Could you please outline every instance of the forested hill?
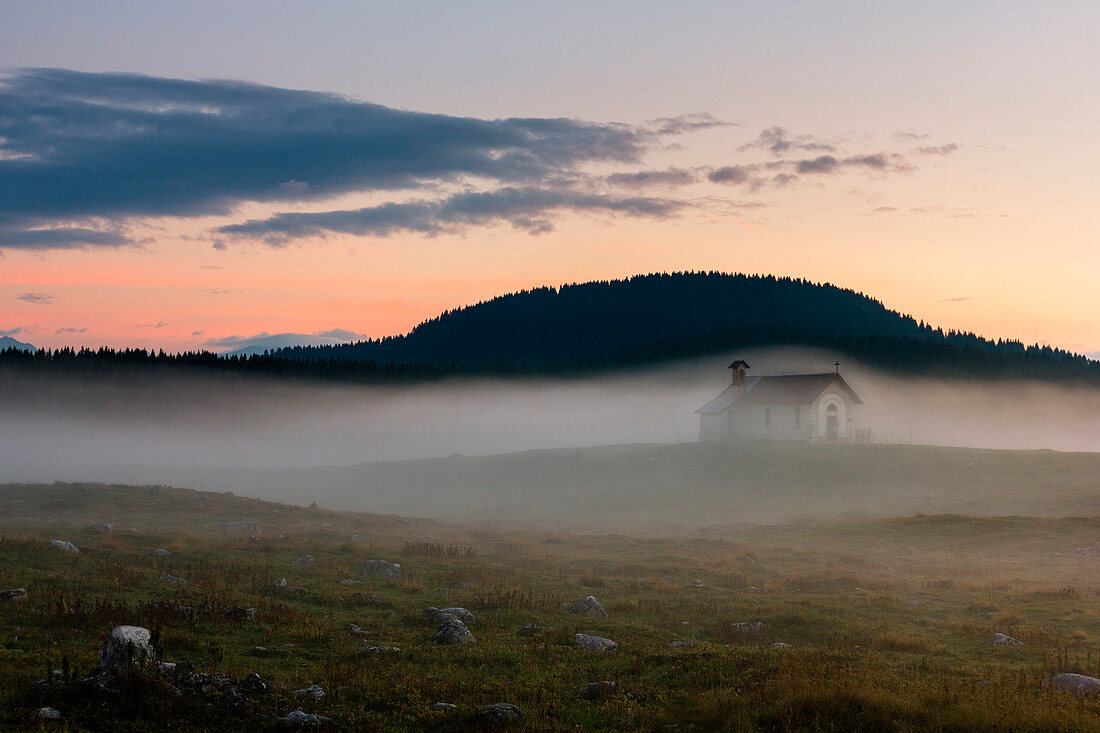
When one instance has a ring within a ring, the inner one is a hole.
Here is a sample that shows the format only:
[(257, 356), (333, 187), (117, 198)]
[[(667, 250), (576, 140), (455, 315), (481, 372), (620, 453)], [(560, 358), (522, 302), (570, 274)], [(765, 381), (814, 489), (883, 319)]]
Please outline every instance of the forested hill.
[(625, 280), (584, 283), (522, 291), (444, 313), (417, 326), (407, 335), (334, 346), (288, 348), (260, 355), (224, 357), (208, 352), (169, 354), (131, 349), (0, 351), (0, 367), (67, 375), (82, 374), (131, 376), (178, 368), (208, 372), (234, 372), (361, 382), (423, 381), (453, 375), (562, 375), (629, 368), (668, 360), (714, 354), (734, 356), (744, 348), (777, 345), (818, 347), (890, 372), (984, 379), (1017, 378), (1086, 382), (1100, 387), (1100, 363), (1060, 350), (1012, 341), (990, 341), (969, 333), (945, 332), (888, 309), (878, 301), (851, 290), (794, 279), (717, 273), (677, 273), (638, 276)]
[(560, 372), (620, 367), (712, 353), (729, 353), (738, 348), (780, 344), (829, 348), (890, 370), (909, 373), (935, 372), (957, 376), (1007, 376), (1100, 381), (1100, 364), (1064, 351), (1014, 342), (993, 342), (969, 333), (944, 332), (886, 308), (881, 302), (851, 290), (796, 279), (719, 273), (676, 273), (638, 276), (623, 280), (593, 282), (517, 292), (444, 313), (417, 326), (407, 335), (334, 346), (288, 348), (275, 352), (276, 356), (309, 361), (345, 360), (432, 365), (460, 371)]

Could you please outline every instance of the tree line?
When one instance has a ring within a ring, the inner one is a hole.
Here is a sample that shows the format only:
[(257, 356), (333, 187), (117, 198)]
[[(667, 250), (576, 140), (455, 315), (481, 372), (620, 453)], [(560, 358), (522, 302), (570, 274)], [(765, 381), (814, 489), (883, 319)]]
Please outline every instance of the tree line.
[(294, 347), (248, 356), (223, 356), (206, 351), (171, 354), (134, 349), (46, 349), (33, 354), (11, 350), (0, 353), (0, 364), (26, 369), (83, 373), (112, 373), (173, 368), (373, 383), (420, 381), (450, 376), (551, 374), (565, 376), (628, 368), (676, 359), (718, 354), (735, 355), (738, 349), (779, 345), (818, 347), (896, 374), (990, 379), (1017, 378), (1100, 383), (1100, 363), (1061, 349), (1002, 340), (992, 341), (971, 333), (937, 328), (886, 308), (881, 302), (855, 291), (799, 279), (688, 271), (525, 290), (446, 312), (420, 324), (405, 335), (332, 346)]

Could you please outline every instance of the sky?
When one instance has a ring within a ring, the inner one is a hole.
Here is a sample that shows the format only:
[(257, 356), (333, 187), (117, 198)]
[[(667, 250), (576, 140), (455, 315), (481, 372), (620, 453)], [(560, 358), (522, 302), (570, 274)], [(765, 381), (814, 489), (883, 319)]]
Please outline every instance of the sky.
[(523, 288), (663, 271), (717, 270), (799, 277), (851, 288), (937, 326), (1100, 354), (1098, 210), (1100, 157), (1100, 4), (1092, 2), (563, 2), (546, 4), (430, 2), (0, 2), (0, 333), (44, 348), (67, 345), (226, 350), (261, 334), (302, 333), (322, 341), (400, 334), (439, 312)]

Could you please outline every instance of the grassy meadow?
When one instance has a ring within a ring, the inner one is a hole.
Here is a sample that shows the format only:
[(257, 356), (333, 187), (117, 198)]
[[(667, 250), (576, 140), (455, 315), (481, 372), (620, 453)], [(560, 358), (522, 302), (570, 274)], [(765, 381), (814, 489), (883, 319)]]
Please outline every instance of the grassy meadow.
[[(280, 501), (301, 502), (305, 493), (326, 507), (483, 523), (549, 526), (564, 531), (641, 533), (678, 536), (702, 527), (849, 519), (856, 516), (885, 518), (918, 514), (1017, 515), (1043, 517), (1100, 516), (1100, 453), (1076, 453), (1045, 450), (1017, 451), (893, 444), (841, 445), (770, 441), (749, 441), (730, 445), (705, 443), (651, 444), (535, 450), (500, 455), (467, 456), (294, 469), (157, 469), (158, 480), (209, 491), (226, 491)], [(123, 483), (146, 483), (151, 471), (120, 472)]]
[[(298, 708), (328, 717), (331, 730), (477, 730), (480, 705), (508, 701), (526, 715), (515, 730), (894, 730), (1100, 730), (1100, 701), (1043, 689), (1043, 679), (1058, 672), (1100, 673), (1100, 517), (980, 517), (958, 514), (842, 519), (708, 529), (660, 536), (457, 523), (300, 507), (176, 488), (54, 484), (0, 486), (0, 589), (26, 587), (26, 603), (0, 603), (0, 724), (7, 729), (92, 730), (205, 730), (275, 729), (277, 719)], [(218, 693), (181, 696), (149, 674), (113, 696), (36, 693), (29, 686), (64, 664), (80, 675), (96, 665), (104, 636), (119, 623), (150, 627), (160, 658), (242, 678), (255, 671), (271, 684), (267, 693), (241, 703)], [(474, 614), (475, 646), (444, 646), (431, 641), (437, 626), (422, 615), (430, 607), (462, 606)], [(573, 616), (562, 607), (590, 594), (602, 601), (607, 617)], [(401, 578), (385, 581), (362, 572), (371, 558), (401, 563)], [(617, 651), (585, 651), (572, 644), (577, 632), (614, 639)], [(614, 680), (617, 692), (596, 702), (579, 697), (586, 684)], [(217, 608), (255, 608), (254, 620), (201, 609), (208, 603)], [(45, 704), (62, 710), (62, 721), (39, 721), (35, 711)], [(294, 694), (314, 683), (326, 692), (323, 701)], [(81, 551), (74, 555), (49, 545), (51, 539), (71, 540)], [(994, 632), (1009, 634), (1023, 646), (992, 645)], [(199, 609), (194, 616), (178, 616), (163, 609), (177, 604)], [(517, 634), (528, 623), (544, 627), (535, 637)], [(402, 650), (359, 654), (368, 645)], [(456, 705), (450, 712), (430, 709), (437, 701)], [(162, 582), (165, 574), (185, 579), (185, 585)], [(763, 621), (760, 633), (737, 626)]]

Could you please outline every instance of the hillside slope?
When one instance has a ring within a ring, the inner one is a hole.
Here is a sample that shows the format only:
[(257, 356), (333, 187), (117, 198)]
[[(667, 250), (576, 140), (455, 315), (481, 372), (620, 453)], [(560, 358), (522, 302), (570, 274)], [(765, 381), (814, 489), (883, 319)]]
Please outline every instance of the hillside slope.
[(513, 371), (554, 372), (623, 367), (757, 346), (784, 345), (830, 348), (888, 370), (921, 373), (935, 368), (939, 374), (1088, 379), (1100, 381), (1100, 364), (1060, 350), (1011, 342), (993, 342), (968, 333), (940, 330), (886, 308), (881, 302), (855, 291), (798, 279), (718, 273), (647, 274), (622, 280), (593, 282), (517, 292), (444, 313), (419, 325), (406, 335), (333, 346), (287, 348), (275, 352), (277, 356), (310, 361), (349, 360), (378, 363), (433, 364), (463, 371)]
[[(325, 508), (409, 515), (440, 520), (517, 523), (548, 528), (676, 533), (708, 527), (813, 520), (951, 513), (981, 516), (1022, 515), (1040, 517), (1100, 516), (1100, 498), (1095, 477), (1100, 474), (1100, 454), (1045, 451), (1007, 451), (901, 445), (833, 445), (775, 442), (750, 442), (730, 445), (700, 444), (614, 446), (579, 449), (538, 450), (494, 456), (447, 458), (299, 469), (259, 470), (157, 470), (156, 479), (177, 485), (296, 503), (315, 501)], [(153, 473), (137, 470), (115, 474), (123, 482), (152, 480)]]

